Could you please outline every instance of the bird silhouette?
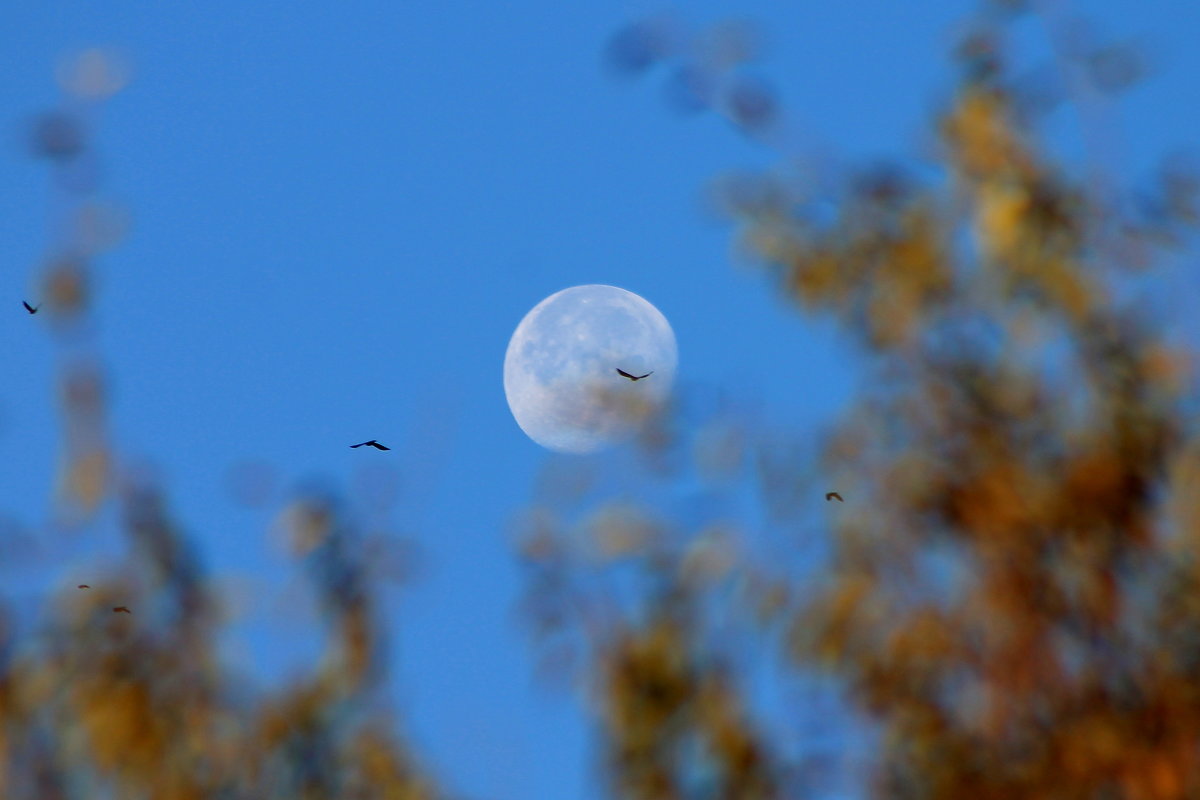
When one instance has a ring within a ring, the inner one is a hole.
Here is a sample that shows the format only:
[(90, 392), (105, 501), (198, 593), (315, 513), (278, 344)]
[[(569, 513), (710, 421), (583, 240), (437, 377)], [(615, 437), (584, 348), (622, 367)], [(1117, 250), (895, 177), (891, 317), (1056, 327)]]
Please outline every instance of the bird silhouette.
[(653, 370), (643, 375), (637, 376), (631, 374), (617, 367), (616, 372), (620, 375), (634, 382), (650, 376), (653, 372)]
[(26, 301), (22, 301), (23, 306), (27, 310), (29, 314), (35, 314), (41, 306), (32, 306)]
[(122, 612), (127, 614), (131, 614), (131, 611), (125, 606), (118, 606), (113, 608), (114, 613)]
[(84, 584), (78, 585), (79, 590), (80, 589), (89, 589), (90, 587), (91, 586)]
[(844, 502), (844, 501), (840, 494), (836, 492), (828, 492), (825, 496), (827, 502), (835, 499), (840, 502)]
[(375, 439), (351, 446), (351, 449), (368, 445), (383, 451), (392, 449), (379, 443)]

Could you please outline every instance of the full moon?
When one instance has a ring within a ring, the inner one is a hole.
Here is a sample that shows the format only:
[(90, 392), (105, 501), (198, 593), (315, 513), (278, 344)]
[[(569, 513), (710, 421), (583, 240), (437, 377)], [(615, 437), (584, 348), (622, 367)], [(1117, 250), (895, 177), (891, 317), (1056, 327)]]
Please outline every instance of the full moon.
[[(675, 377), (678, 356), (675, 336), (668, 321), (655, 307), (637, 294), (609, 285), (581, 285), (559, 291), (538, 303), (519, 323), (509, 343), (504, 362), (504, 386), (508, 404), (518, 425), (533, 441), (552, 451), (580, 454), (594, 452), (632, 436), (648, 416), (667, 399)], [(618, 374), (619, 369), (637, 376), (653, 373), (635, 382)]]

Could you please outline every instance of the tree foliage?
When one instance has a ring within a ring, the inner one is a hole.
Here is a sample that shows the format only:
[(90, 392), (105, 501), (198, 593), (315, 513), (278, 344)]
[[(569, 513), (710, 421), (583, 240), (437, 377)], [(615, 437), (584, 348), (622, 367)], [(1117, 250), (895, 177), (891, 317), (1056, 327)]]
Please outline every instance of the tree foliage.
[[(783, 171), (734, 176), (720, 190), (745, 250), (772, 270), (782, 291), (806, 313), (831, 316), (862, 349), (872, 381), (829, 436), (820, 471), (847, 499), (834, 518), (829, 571), (813, 585), (745, 558), (738, 563), (744, 599), (765, 621), (761, 634), (782, 633), (793, 674), (827, 669), (845, 683), (855, 704), (878, 725), (882, 737), (870, 789), (881, 798), (1177, 798), (1199, 791), (1200, 710), (1193, 687), (1197, 658), (1194, 482), (1198, 455), (1188, 406), (1194, 391), (1190, 358), (1144, 300), (1129, 301), (1129, 281), (1151, 275), (1196, 220), (1195, 176), (1170, 162), (1153, 185), (1124, 193), (1051, 155), (1037, 137), (1037, 98), (1005, 62), (1005, 31), (1018, 9), (991, 4), (958, 51), (961, 84), (937, 123), (939, 171), (918, 179), (901, 165), (865, 169), (834, 188), (835, 214), (822, 213), (830, 198)], [(616, 794), (638, 798), (786, 796), (803, 785), (786, 779), (786, 755), (745, 716), (737, 691), (716, 725), (698, 687), (723, 657), (693, 618), (700, 601), (681, 584), (688, 552), (645, 545), (638, 554), (659, 584), (607, 631), (590, 637)], [(1120, 50), (1110, 46), (1073, 53), (1066, 63), (1095, 91), (1125, 88), (1106, 67)], [(539, 562), (557, 571), (547, 586), (585, 591), (586, 569), (558, 556)], [(701, 741), (714, 783), (693, 785), (688, 737)], [(718, 102), (711, 106), (753, 135), (760, 134)], [(642, 713), (615, 714), (637, 696)], [(776, 474), (767, 490), (788, 491)]]

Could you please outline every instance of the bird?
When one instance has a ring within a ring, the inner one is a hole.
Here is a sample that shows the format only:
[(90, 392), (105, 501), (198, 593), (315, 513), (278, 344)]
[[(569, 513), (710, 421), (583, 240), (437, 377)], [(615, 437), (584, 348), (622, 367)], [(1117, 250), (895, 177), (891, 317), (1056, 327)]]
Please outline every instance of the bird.
[(113, 608), (114, 613), (122, 612), (127, 614), (131, 614), (131, 611), (125, 606), (118, 606)]
[(650, 376), (653, 372), (653, 370), (643, 375), (637, 376), (631, 374), (617, 367), (616, 372), (620, 375), (634, 382)]
[(383, 451), (390, 450), (390, 448), (381, 444), (376, 440), (373, 439), (356, 445), (350, 445), (351, 449), (368, 445)]
[(82, 584), (78, 585), (79, 590), (80, 589), (87, 589), (91, 588), (89, 585), (85, 584)]
[(35, 314), (41, 306), (31, 306), (28, 302), (23, 300), (22, 304), (29, 314)]
[(840, 502), (844, 502), (844, 501), (840, 494), (836, 492), (828, 492), (825, 496), (827, 502), (835, 499)]

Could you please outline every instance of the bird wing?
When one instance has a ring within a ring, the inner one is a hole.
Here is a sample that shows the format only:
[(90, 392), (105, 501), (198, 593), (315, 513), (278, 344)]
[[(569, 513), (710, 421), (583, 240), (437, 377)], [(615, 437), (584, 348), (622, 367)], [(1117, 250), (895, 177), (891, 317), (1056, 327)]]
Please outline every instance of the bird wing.
[(35, 309), (29, 305), (27, 301), (22, 301), (23, 305), (28, 312), (30, 313), (34, 313)]
[(633, 380), (634, 376), (630, 374), (619, 368), (616, 368), (617, 373), (622, 376)]
[(377, 449), (386, 451), (392, 449), (377, 442), (373, 441), (371, 444)]
[(653, 374), (653, 371), (651, 371), (637, 378), (640, 379), (638, 380), (648, 377)]
[(353, 445), (350, 446), (351, 449), (357, 448), (368, 444), (371, 444), (371, 442), (364, 442), (359, 444)]

